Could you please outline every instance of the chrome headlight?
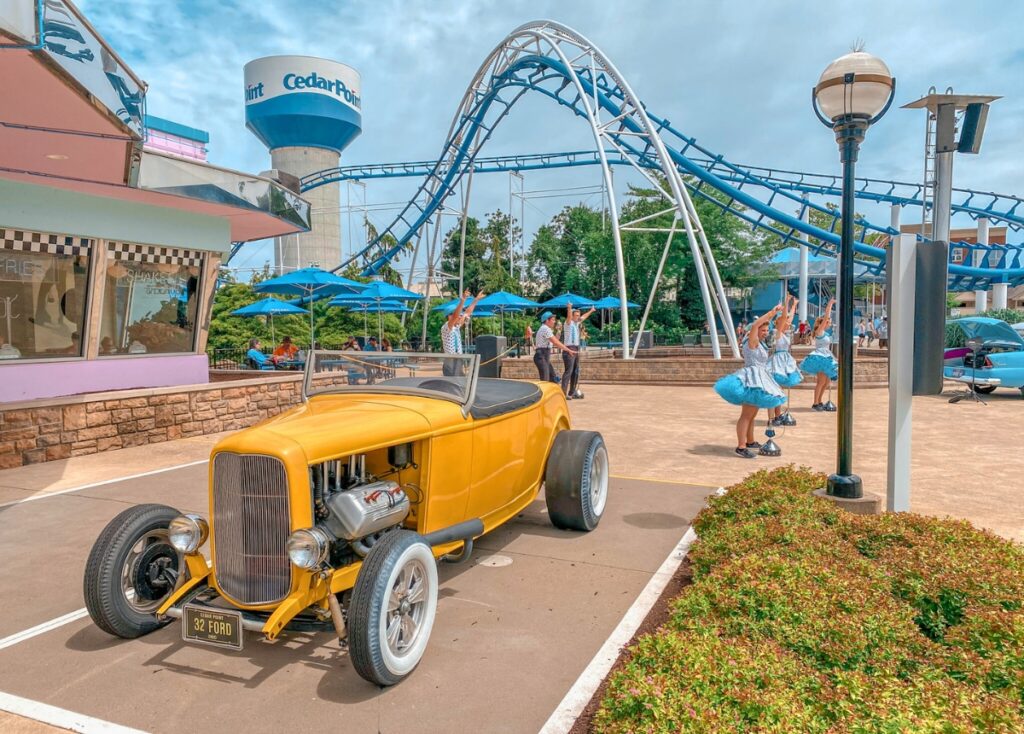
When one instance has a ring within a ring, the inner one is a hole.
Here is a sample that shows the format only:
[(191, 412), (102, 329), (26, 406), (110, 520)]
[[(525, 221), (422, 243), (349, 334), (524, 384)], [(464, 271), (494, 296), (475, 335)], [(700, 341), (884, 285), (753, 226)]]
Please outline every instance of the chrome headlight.
[(330, 542), (330, 538), (326, 532), (319, 528), (312, 528), (295, 530), (287, 539), (287, 552), (292, 563), (300, 568), (307, 569), (313, 569), (320, 565), (326, 558)]
[(189, 554), (196, 552), (207, 539), (209, 532), (209, 526), (205, 519), (195, 514), (185, 514), (172, 519), (168, 527), (169, 542), (177, 550), (182, 553)]

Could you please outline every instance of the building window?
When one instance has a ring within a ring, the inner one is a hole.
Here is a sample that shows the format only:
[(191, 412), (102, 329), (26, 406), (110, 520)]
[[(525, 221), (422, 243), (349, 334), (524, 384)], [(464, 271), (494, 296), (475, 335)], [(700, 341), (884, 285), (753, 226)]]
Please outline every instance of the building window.
[(82, 357), (82, 351), (90, 240), (71, 236), (7, 229), (0, 230), (0, 360)]
[(123, 243), (109, 243), (105, 285), (101, 315), (99, 356), (122, 354), (188, 353), (194, 351), (196, 319), (202, 256), (191, 251)]

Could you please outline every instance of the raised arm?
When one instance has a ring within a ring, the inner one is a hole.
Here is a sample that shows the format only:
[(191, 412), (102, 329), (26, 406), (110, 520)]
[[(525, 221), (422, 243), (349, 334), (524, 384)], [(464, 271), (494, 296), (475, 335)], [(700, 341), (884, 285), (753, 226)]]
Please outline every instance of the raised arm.
[[(464, 315), (467, 318), (471, 317), (474, 310), (479, 301), (484, 297), (485, 293), (481, 290), (465, 311)], [(466, 295), (468, 296), (468, 290)]]
[(760, 328), (769, 322), (778, 314), (782, 312), (783, 306), (780, 303), (771, 310), (767, 312), (754, 321), (751, 325), (747, 336), (748, 344), (752, 349), (756, 349), (760, 343), (760, 338), (758, 334)]
[(467, 288), (461, 296), (459, 302), (454, 310), (448, 317), (447, 322), (450, 329), (456, 328), (460, 321), (462, 314), (465, 302), (470, 295), (470, 292)]
[(830, 323), (830, 315), (835, 302), (833, 297), (829, 302), (823, 315), (816, 320), (813, 332), (815, 337), (821, 336)]
[(597, 310), (593, 307), (591, 307), (590, 310), (581, 316), (581, 322), (584, 321), (590, 317)]

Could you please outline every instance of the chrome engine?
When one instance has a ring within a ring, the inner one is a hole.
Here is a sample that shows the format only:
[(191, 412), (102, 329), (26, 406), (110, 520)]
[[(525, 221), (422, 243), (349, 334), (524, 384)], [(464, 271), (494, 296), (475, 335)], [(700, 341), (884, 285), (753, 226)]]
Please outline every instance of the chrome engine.
[(329, 512), (322, 525), (336, 538), (352, 541), (359, 539), (401, 523), (410, 511), (409, 499), (403, 490), (394, 481), (377, 481), (330, 495), (324, 502)]
[(366, 473), (366, 460), (364, 455), (355, 455), (344, 461), (332, 461), (312, 467), (310, 471), (315, 515), (318, 526), (334, 539), (335, 554), (341, 553), (345, 548), (359, 556), (365, 556), (378, 534), (401, 524), (411, 510), (410, 499), (397, 482), (378, 479)]

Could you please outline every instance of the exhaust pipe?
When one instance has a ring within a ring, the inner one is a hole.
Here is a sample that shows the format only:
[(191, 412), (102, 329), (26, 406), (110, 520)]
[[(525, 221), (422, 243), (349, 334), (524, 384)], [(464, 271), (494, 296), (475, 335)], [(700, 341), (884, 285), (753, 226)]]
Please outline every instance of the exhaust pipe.
[(484, 525), (478, 517), (423, 535), (424, 540), (432, 547), (458, 541), (470, 541), (484, 533)]

